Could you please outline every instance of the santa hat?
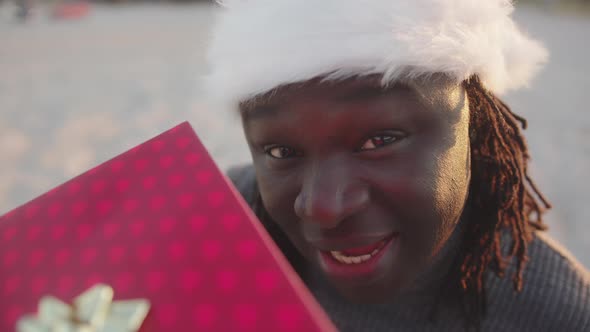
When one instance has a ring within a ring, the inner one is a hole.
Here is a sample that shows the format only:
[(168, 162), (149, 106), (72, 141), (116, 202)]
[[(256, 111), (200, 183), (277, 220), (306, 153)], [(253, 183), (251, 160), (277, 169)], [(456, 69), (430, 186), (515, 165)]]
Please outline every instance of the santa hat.
[(526, 86), (548, 57), (546, 49), (538, 42), (526, 36), (517, 26), (511, 17), (513, 6), (510, 0), (223, 0), (213, 33), (207, 56), (210, 72), (205, 81), (209, 96), (225, 102), (236, 103), (270, 91), (282, 85), (300, 82), (319, 77), (331, 80), (381, 73), (383, 86), (392, 82), (437, 73), (445, 73), (459, 83), (474, 74), (478, 75), (488, 89), (498, 94)]

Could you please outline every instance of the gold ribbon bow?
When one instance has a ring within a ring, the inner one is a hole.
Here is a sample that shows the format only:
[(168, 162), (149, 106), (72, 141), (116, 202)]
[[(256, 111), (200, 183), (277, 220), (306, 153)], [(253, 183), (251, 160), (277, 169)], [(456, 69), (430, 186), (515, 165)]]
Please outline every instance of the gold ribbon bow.
[(150, 308), (150, 302), (146, 299), (137, 299), (121, 301), (113, 301), (114, 292), (112, 287), (99, 283), (75, 298), (72, 306), (52, 296), (45, 296), (40, 300), (37, 315), (26, 315), (19, 320), (16, 327), (17, 332), (135, 332), (139, 330)]

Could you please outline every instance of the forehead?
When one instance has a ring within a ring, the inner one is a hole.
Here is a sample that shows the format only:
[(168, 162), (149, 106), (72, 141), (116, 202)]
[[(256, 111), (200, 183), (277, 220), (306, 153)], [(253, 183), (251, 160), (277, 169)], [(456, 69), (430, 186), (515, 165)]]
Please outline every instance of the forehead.
[[(256, 116), (257, 111), (263, 108), (279, 107), (294, 102), (307, 101), (320, 98), (326, 98), (333, 99), (344, 102), (362, 98), (383, 93), (388, 89), (392, 90), (392, 87), (383, 87), (378, 77), (373, 77), (353, 78), (337, 81), (326, 81), (321, 78), (317, 78), (303, 82), (284, 85), (262, 95), (257, 96), (241, 103), (240, 108), (241, 112), (249, 115)], [(396, 84), (396, 88), (402, 88), (402, 84)]]
[(281, 86), (267, 93), (240, 103), (240, 110), (244, 120), (250, 120), (275, 114), (278, 109), (296, 103), (306, 103), (323, 100), (340, 103), (350, 103), (368, 101), (385, 96), (395, 96), (419, 103), (427, 108), (433, 108), (440, 111), (446, 109), (451, 110), (464, 103), (464, 91), (462, 87), (444, 75), (433, 74), (427, 77), (396, 82), (388, 85), (382, 85), (380, 74), (362, 77), (356, 77), (338, 81), (328, 81), (318, 78), (304, 82)]

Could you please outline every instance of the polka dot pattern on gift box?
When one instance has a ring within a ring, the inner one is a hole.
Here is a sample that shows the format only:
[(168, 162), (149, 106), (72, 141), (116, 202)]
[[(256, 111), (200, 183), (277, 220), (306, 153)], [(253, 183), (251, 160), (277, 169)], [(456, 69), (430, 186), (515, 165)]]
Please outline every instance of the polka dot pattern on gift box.
[(115, 288), (115, 299), (148, 298), (153, 305), (141, 331), (315, 331), (332, 328), (305, 290), (303, 300), (294, 290), (303, 285), (286, 277), (244, 209), (188, 125), (183, 124), (95, 168), (2, 217), (0, 223), (0, 331), (11, 331), (17, 318), (26, 313), (34, 313), (41, 295), (50, 294), (67, 301), (98, 282), (108, 283)]

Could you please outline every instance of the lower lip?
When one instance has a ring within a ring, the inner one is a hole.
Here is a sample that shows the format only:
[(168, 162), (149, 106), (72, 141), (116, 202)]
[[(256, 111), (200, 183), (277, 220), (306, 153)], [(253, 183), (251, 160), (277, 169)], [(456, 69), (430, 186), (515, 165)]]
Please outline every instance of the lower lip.
[(337, 261), (330, 252), (320, 251), (320, 264), (327, 274), (334, 277), (342, 279), (352, 279), (372, 277), (377, 275), (380, 269), (380, 263), (388, 252), (392, 251), (393, 244), (397, 244), (398, 234), (391, 236), (384, 246), (380, 249), (381, 250), (368, 260), (357, 264), (347, 264)]

